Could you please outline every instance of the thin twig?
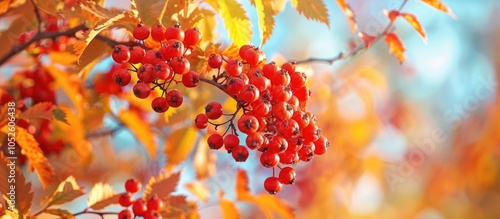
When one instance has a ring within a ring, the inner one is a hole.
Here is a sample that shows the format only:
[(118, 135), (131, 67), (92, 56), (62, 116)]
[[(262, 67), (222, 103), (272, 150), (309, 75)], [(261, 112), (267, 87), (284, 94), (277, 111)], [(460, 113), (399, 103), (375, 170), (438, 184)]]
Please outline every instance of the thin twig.
[(37, 26), (37, 32), (41, 32), (42, 22), (41, 16), (38, 8), (34, 1), (35, 0), (31, 0), (31, 2), (34, 8), (34, 13), (35, 13), (38, 25)]
[[(361, 44), (360, 46), (355, 49), (350, 51), (350, 52), (344, 54), (343, 52), (339, 53), (337, 56), (329, 58), (310, 58), (303, 60), (297, 61), (294, 63), (298, 64), (302, 64), (314, 62), (320, 62), (330, 64), (330, 65), (337, 61), (346, 59), (350, 57), (354, 56), (363, 51), (369, 48), (365, 44)], [(376, 36), (372, 43), (372, 44), (375, 43), (381, 39), (390, 32), (390, 31), (393, 26), (394, 22), (390, 21), (388, 25), (387, 24), (383, 31)], [(399, 8), (398, 10), (400, 13), (406, 4), (407, 4), (408, 0), (403, 0), (403, 2)]]

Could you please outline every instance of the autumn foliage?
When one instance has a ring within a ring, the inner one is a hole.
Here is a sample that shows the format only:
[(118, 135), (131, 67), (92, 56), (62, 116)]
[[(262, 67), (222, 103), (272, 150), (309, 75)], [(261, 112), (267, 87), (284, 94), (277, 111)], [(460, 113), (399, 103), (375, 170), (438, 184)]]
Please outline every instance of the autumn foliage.
[[(350, 184), (366, 172), (384, 176), (381, 160), (375, 157), (359, 158), (379, 128), (372, 95), (385, 87), (385, 79), (375, 70), (368, 67), (338, 77), (345, 82), (338, 90), (333, 90), (338, 78), (312, 71), (310, 65), (316, 62), (330, 64), (351, 58), (375, 46), (378, 42), (387, 48), (393, 62), (403, 63), (407, 60), (405, 41), (396, 27), (406, 22), (426, 44), (428, 35), (418, 16), (405, 8), (409, 0), (399, 0), (398, 7), (381, 10), (386, 22), (379, 32), (369, 32), (358, 26), (356, 12), (349, 1), (339, 0), (335, 1), (346, 20), (352, 36), (346, 50), (330, 58), (310, 57), (303, 60), (291, 60), (263, 52), (265, 47), (274, 37), (278, 18), (288, 6), (304, 19), (322, 24), (325, 29), (332, 28), (331, 18), (332, 10), (324, 0), (297, 0), (285, 1), (250, 0), (247, 5), (237, 0), (144, 0), (116, 1), (114, 7), (107, 6), (106, 1), (74, 0), (55, 1), (29, 0), (12, 0), (0, 2), (0, 19), (6, 25), (1, 34), (0, 64), (5, 75), (0, 81), (0, 165), (0, 192), (3, 196), (0, 206), (1, 218), (75, 218), (82, 215), (115, 218), (242, 218), (332, 218), (352, 216), (345, 210), (325, 213), (335, 191), (330, 184)], [(473, 149), (458, 156), (476, 166), (463, 168), (493, 168), (492, 161)], [(353, 92), (367, 110), (362, 116), (356, 115), (356, 109), (342, 109), (341, 96)], [(447, 182), (435, 175), (429, 182), (437, 185), (428, 189), (430, 194), (447, 194)], [(455, 17), (451, 9), (439, 0), (413, 0)], [(476, 190), (495, 181), (494, 175), (479, 182), (469, 179)], [(418, 206), (397, 216), (412, 217)], [(458, 174), (445, 171), (446, 167), (442, 167), (442, 174), (459, 179)], [(395, 126), (401, 127), (400, 120), (391, 118)], [(384, 174), (391, 180), (399, 180), (396, 175)], [(256, 23), (251, 20), (252, 11), (256, 12)], [(332, 86), (317, 86), (318, 81)], [(218, 210), (203, 210), (216, 205)], [(15, 204), (9, 195), (15, 193)]]

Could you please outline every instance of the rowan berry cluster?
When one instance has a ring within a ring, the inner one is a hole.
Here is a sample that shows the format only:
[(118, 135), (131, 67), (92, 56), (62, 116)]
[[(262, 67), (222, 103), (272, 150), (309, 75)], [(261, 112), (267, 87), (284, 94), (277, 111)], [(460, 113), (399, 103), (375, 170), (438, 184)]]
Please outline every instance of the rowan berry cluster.
[[(138, 198), (134, 200), (133, 193), (136, 193), (141, 190), (142, 184), (135, 179), (130, 179), (125, 182), (125, 188), (127, 192), (122, 194), (119, 198), (119, 204), (127, 209), (125, 209), (119, 212), (118, 217), (120, 219), (131, 219), (135, 216), (140, 216), (146, 219), (162, 219), (161, 215), (159, 212), (163, 206), (163, 202), (161, 199), (154, 195), (146, 201), (142, 198)], [(131, 206), (131, 209), (128, 208)]]
[[(223, 147), (230, 153), (236, 162), (245, 162), (249, 156), (249, 150), (260, 150), (260, 162), (262, 166), (269, 168), (280, 167), (278, 176), (271, 176), (265, 180), (264, 187), (270, 194), (277, 194), (281, 189), (283, 184), (293, 184), (295, 180), (295, 170), (291, 167), (282, 167), (278, 164), (287, 165), (295, 164), (301, 161), (306, 162), (310, 161), (314, 155), (324, 154), (329, 146), (329, 142), (316, 124), (316, 117), (306, 110), (306, 103), (311, 94), (306, 84), (307, 76), (302, 72), (296, 71), (295, 62), (289, 62), (279, 66), (275, 62), (263, 63), (265, 57), (262, 51), (252, 45), (244, 45), (239, 50), (239, 54), (242, 59), (227, 59), (219, 54), (211, 54), (207, 63), (211, 68), (218, 69), (218, 74), (212, 77), (212, 81), (225, 92), (237, 101), (237, 111), (230, 114), (224, 114), (220, 103), (212, 102), (206, 105), (205, 112), (197, 115), (195, 122), (197, 128), (204, 129), (210, 124), (216, 127), (227, 124), (227, 130), (222, 134), (216, 133), (209, 136), (207, 141), (210, 148), (217, 150)], [(245, 142), (241, 143), (236, 128), (242, 133), (246, 134)], [(231, 117), (222, 123), (215, 123), (223, 115)], [(225, 61), (225, 71), (220, 72)], [(242, 109), (242, 115), (236, 118)]]
[(190, 48), (198, 44), (201, 39), (201, 34), (196, 27), (183, 31), (179, 24), (167, 28), (160, 24), (150, 28), (140, 23), (133, 30), (133, 37), (137, 40), (142, 42), (150, 37), (162, 45), (158, 50), (152, 49), (145, 50), (143, 46), (139, 45), (131, 47), (120, 45), (115, 46), (112, 52), (112, 59), (117, 63), (129, 63), (133, 69), (128, 69), (124, 67), (118, 69), (113, 73), (113, 77), (116, 84), (123, 86), (127, 85), (131, 82), (132, 78), (131, 72), (135, 72), (139, 80), (133, 87), (133, 92), (135, 96), (141, 99), (147, 98), (156, 87), (162, 90), (162, 95), (153, 99), (151, 105), (153, 110), (159, 113), (163, 113), (171, 107), (179, 107), (183, 102), (183, 96), (177, 89), (168, 89), (172, 82), (181, 83), (187, 87), (196, 87), (199, 83), (199, 74), (190, 70), (190, 63), (186, 57)]

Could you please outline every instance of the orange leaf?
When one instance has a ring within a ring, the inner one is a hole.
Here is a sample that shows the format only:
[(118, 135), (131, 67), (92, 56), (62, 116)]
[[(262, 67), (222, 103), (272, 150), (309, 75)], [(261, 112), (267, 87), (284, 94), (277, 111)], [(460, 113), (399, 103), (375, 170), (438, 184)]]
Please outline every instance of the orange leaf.
[(225, 199), (221, 199), (219, 202), (219, 204), (222, 210), (223, 214), (223, 218), (226, 219), (240, 218), (240, 216), (237, 208), (235, 204), (229, 200)]
[(426, 3), (435, 8), (442, 11), (447, 13), (448, 14), (453, 18), (456, 19), (456, 15), (453, 13), (451, 9), (439, 0), (422, 0), (422, 2)]
[(392, 10), (390, 11), (384, 10), (383, 12), (385, 16), (389, 18), (391, 23), (392, 23), (396, 20), (399, 15), (400, 17), (400, 12), (396, 10)]
[(330, 23), (329, 22), (329, 13), (328, 9), (323, 1), (324, 0), (293, 0), (292, 2), (292, 6), (296, 9), (299, 14), (303, 15), (308, 19), (320, 22), (325, 24), (329, 27)]
[(20, 114), (19, 118), (22, 119), (28, 120), (28, 121), (32, 119), (45, 119), (49, 120), (53, 119), (53, 117), (52, 110), (56, 107), (50, 102), (42, 102), (34, 105), (30, 107), (25, 111)]
[(264, 212), (264, 214), (269, 215), (269, 218), (272, 218), (272, 214), (274, 213), (280, 216), (280, 218), (285, 219), (291, 219), (295, 218), (295, 216), (293, 212), (293, 209), (286, 203), (280, 199), (276, 196), (271, 195), (267, 194), (261, 194), (256, 197), (258, 204)]
[(390, 52), (396, 56), (400, 62), (403, 62), (405, 59), (405, 52), (406, 50), (403, 43), (400, 39), (395, 33), (391, 32), (385, 36), (385, 40), (387, 43), (390, 49)]
[(111, 198), (116, 195), (115, 194), (113, 187), (108, 184), (98, 183), (93, 186), (93, 187), (89, 193), (89, 197), (87, 202), (89, 207), (90, 205), (95, 210), (99, 210), (105, 207), (105, 206), (101, 204), (99, 205), (95, 205), (104, 200), (106, 200)]
[(215, 159), (214, 154), (211, 154), (207, 142), (207, 137), (203, 137), (198, 144), (196, 152), (193, 161), (193, 165), (195, 169), (197, 179), (203, 179), (211, 175), (215, 172)]
[(143, 195), (143, 198), (147, 200), (152, 196), (155, 194), (160, 198), (163, 199), (166, 197), (170, 196), (171, 193), (174, 192), (180, 178), (180, 174), (179, 172), (171, 174), (169, 173), (163, 173), (156, 177), (152, 176), (149, 180)]
[(350, 7), (346, 2), (345, 0), (337, 0), (336, 2), (344, 13), (346, 17), (348, 20), (350, 28), (353, 33), (356, 31), (357, 27), (357, 23), (355, 19), (355, 15), (353, 11)]
[(195, 142), (197, 138), (197, 130), (192, 126), (191, 126), (177, 130), (170, 134), (165, 146), (164, 151), (167, 157), (167, 162), (166, 169), (169, 170), (179, 163), (183, 162), (190, 153), (195, 146)]
[(402, 16), (420, 35), (423, 39), (425, 43), (427, 39), (426, 37), (426, 33), (420, 22), (415, 15), (408, 13), (401, 13), (400, 16)]
[(154, 139), (154, 133), (148, 128), (149, 126), (145, 121), (141, 119), (139, 115), (135, 112), (131, 111), (121, 111), (118, 116), (120, 119), (130, 130), (145, 147), (149, 155), (153, 159), (155, 159), (157, 155), (156, 148), (157, 150), (157, 145)]
[(34, 194), (31, 190), (32, 185), (31, 182), (26, 182), (26, 179), (23, 173), (18, 167), (19, 166), (15, 166), (15, 180), (14, 184), (10, 184), (7, 179), (9, 179), (11, 169), (11, 165), (12, 161), (16, 161), (8, 158), (0, 151), (0, 164), (1, 162), (0, 171), (0, 179), (2, 179), (0, 182), (0, 193), (4, 195), (10, 193), (10, 186), (15, 184), (16, 190), (16, 196), (15, 203), (18, 210), (24, 214), (27, 214), (30, 210)]
[(359, 36), (365, 45), (367, 49), (368, 48), (372, 45), (371, 44), (378, 38), (376, 36), (370, 35), (363, 32), (359, 32)]
[[(29, 162), (29, 170), (30, 172), (34, 170), (36, 172), (41, 183), (44, 188), (48, 185), (55, 175), (54, 169), (48, 161), (43, 152), (39, 147), (39, 143), (35, 140), (34, 136), (24, 129), (20, 127), (16, 126), (16, 141), (21, 149), (22, 154), (28, 158)], [(7, 126), (5, 126), (1, 129), (3, 133), (8, 133)]]
[(69, 202), (85, 194), (85, 193), (82, 188), (78, 185), (74, 177), (70, 175), (67, 179), (60, 183), (57, 189), (52, 196), (47, 206), (58, 205), (64, 204)]

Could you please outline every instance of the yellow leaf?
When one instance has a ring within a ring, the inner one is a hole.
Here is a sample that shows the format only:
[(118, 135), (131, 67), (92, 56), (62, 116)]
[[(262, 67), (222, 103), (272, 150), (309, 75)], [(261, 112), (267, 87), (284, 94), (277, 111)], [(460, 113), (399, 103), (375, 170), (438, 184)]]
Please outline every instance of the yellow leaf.
[(223, 216), (224, 219), (228, 219), (241, 218), (241, 217), (235, 204), (231, 201), (227, 199), (221, 199), (219, 202), (219, 204), (222, 210)]
[(191, 126), (177, 130), (170, 134), (168, 138), (164, 150), (165, 155), (166, 153), (167, 162), (166, 169), (169, 170), (175, 166), (179, 163), (183, 162), (195, 146), (195, 142), (197, 137), (197, 130), (192, 126)]
[(178, 108), (176, 108), (170, 107), (167, 111), (163, 113), (163, 117), (164, 117), (166, 123), (169, 123), (170, 118), (176, 113)]
[(445, 12), (453, 18), (455, 19), (457, 18), (455, 14), (453, 13), (451, 9), (439, 0), (422, 0), (422, 2), (426, 3), (435, 8), (444, 12)]
[(258, 16), (258, 22), (261, 41), (261, 45), (260, 46), (264, 45), (267, 40), (271, 37), (275, 23), (274, 12), (273, 7), (271, 3), (271, 1), (263, 0), (255, 0), (255, 6), (257, 10)]
[(77, 110), (77, 112), (83, 112), (83, 103), (84, 105), (83, 97), (80, 91), (82, 81), (78, 78), (76, 74), (71, 74), (67, 72), (61, 70), (55, 66), (51, 65), (52, 66), (46, 66), (45, 68), (51, 75), (55, 80), (56, 85), (62, 89), (70, 100)]
[(61, 209), (47, 209), (43, 212), (45, 213), (54, 215), (58, 216), (63, 219), (74, 219), (75, 217), (72, 213), (67, 210)]
[(215, 37), (215, 33), (216, 21), (215, 14), (213, 11), (206, 9), (200, 9), (200, 11), (203, 15), (203, 19), (200, 20), (199, 29), (202, 34), (202, 41), (206, 42), (210, 42), (214, 41)]
[(390, 52), (396, 56), (400, 62), (403, 62), (405, 59), (405, 50), (406, 50), (403, 43), (400, 39), (395, 33), (391, 32), (392, 33), (388, 33), (385, 37), (385, 40), (387, 43), (390, 49)]
[(93, 187), (89, 193), (89, 197), (87, 202), (88, 206), (91, 206), (95, 204), (100, 201), (107, 199), (114, 196), (115, 192), (114, 193), (113, 187), (108, 184), (100, 183), (96, 183)]
[[(299, 12), (299, 14), (303, 15), (308, 19), (320, 22), (326, 24), (329, 28), (329, 14), (328, 9), (323, 1), (324, 0), (296, 0), (296, 5), (294, 5), (295, 9)], [(292, 0), (292, 6), (293, 4), (294, 0), (293, 2)]]
[(229, 58), (240, 58), (239, 55), (239, 47), (237, 45), (233, 44), (231, 44), (222, 51), (221, 50), (220, 54)]
[(259, 206), (262, 210), (266, 216), (266, 218), (273, 218), (273, 213), (278, 215), (283, 219), (291, 219), (295, 218), (295, 216), (293, 212), (293, 209), (287, 204), (276, 196), (271, 195), (267, 194), (261, 194), (257, 196), (256, 195), (256, 200)]
[(208, 201), (210, 197), (210, 193), (206, 185), (199, 181), (196, 181), (186, 184), (186, 187), (197, 197), (204, 202), (206, 202)]
[(60, 52), (52, 51), (48, 53), (50, 58), (53, 62), (67, 66), (69, 66), (75, 63), (77, 59), (77, 56), (72, 53), (66, 52)]
[(401, 16), (418, 32), (425, 42), (427, 41), (426, 33), (423, 27), (420, 22), (415, 15), (407, 13), (401, 13), (400, 16)]
[(197, 149), (195, 155), (193, 159), (193, 165), (196, 173), (196, 177), (199, 179), (203, 179), (211, 175), (215, 172), (215, 159), (216, 159), (215, 155), (210, 153), (209, 147), (207, 141), (207, 137), (202, 137), (197, 147)]
[[(16, 141), (21, 149), (21, 153), (27, 157), (29, 161), (29, 171), (32, 172), (33, 170), (36, 172), (41, 183), (44, 188), (49, 184), (55, 174), (54, 170), (50, 163), (49, 163), (42, 150), (40, 149), (39, 144), (35, 139), (33, 135), (26, 130), (20, 127), (16, 126)], [(7, 126), (5, 126), (0, 130), (7, 134), (8, 132)]]
[(353, 33), (355, 32), (357, 28), (357, 24), (355, 19), (355, 15), (353, 11), (350, 7), (346, 2), (345, 0), (336, 0), (337, 3), (343, 12), (347, 19), (349, 23), (350, 28)]
[(141, 21), (142, 22), (147, 25), (150, 26), (157, 24), (158, 24), (158, 18), (163, 17), (164, 9), (168, 6), (165, 6), (171, 2), (170, 0), (134, 0), (135, 9), (137, 9), (138, 15)]
[(147, 151), (149, 155), (152, 159), (156, 159), (156, 153), (157, 145), (154, 139), (155, 135), (148, 127), (150, 126), (146, 122), (142, 120), (136, 112), (130, 111), (121, 111), (118, 116), (123, 123), (125, 124), (141, 143), (145, 146)]
[(58, 205), (60, 205), (71, 201), (85, 194), (85, 193), (82, 189), (77, 183), (74, 177), (70, 176), (60, 183), (57, 189), (53, 194), (49, 200), (47, 206)]
[(162, 200), (170, 196), (172, 192), (174, 192), (177, 185), (179, 181), (181, 173), (179, 172), (171, 174), (167, 172), (162, 173), (156, 177), (152, 176), (149, 180), (145, 188), (145, 190), (143, 194), (143, 199), (147, 200), (156, 194)]
[[(27, 214), (30, 210), (33, 201), (34, 193), (30, 191), (32, 186), (31, 182), (26, 182), (26, 179), (22, 171), (18, 167), (20, 166), (14, 166), (15, 173), (14, 178), (15, 176), (15, 181), (13, 185), (17, 188), (15, 193), (16, 199), (15, 207), (24, 214)], [(9, 178), (11, 175), (10, 173), (12, 165), (12, 158), (9, 158), (4, 155), (3, 152), (0, 152), (0, 164), (1, 162), (0, 171), (0, 179), (3, 179), (0, 185), (0, 193), (5, 195), (11, 193), (10, 188), (11, 184), (7, 183)], [(5, 211), (6, 214), (9, 211)]]
[(79, 70), (78, 76), (84, 80), (88, 80), (88, 76), (92, 69), (94, 69), (95, 65), (100, 62), (101, 58), (110, 51), (109, 46), (104, 42), (100, 40), (93, 40), (87, 45), (85, 40), (78, 40), (73, 46), (74, 54), (80, 55), (78, 56), (79, 62), (77, 67), (81, 68)]
[(247, 16), (245, 11), (240, 3), (235, 0), (222, 0), (218, 2), (219, 12), (224, 22), (226, 29), (228, 30), (229, 36), (235, 45), (242, 46), (249, 43), (251, 39), (252, 32), (251, 28), (251, 24)]

